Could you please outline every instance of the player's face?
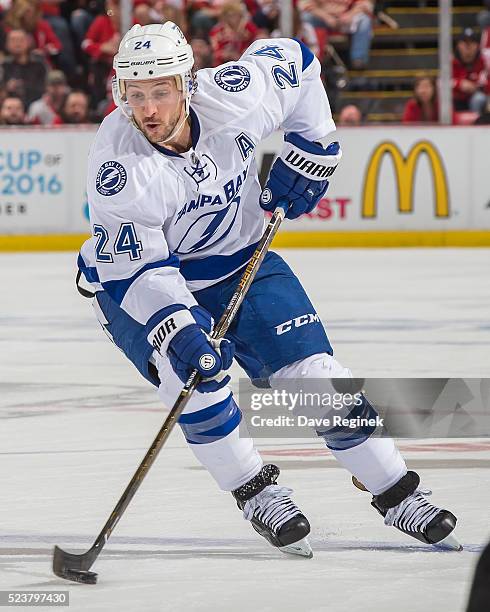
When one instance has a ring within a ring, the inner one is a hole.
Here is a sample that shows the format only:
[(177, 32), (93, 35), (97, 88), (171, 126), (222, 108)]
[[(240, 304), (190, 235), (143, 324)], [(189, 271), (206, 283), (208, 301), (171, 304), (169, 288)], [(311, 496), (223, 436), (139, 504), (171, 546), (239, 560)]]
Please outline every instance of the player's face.
[(175, 77), (154, 80), (138, 81), (127, 81), (126, 86), (126, 98), (138, 126), (151, 143), (158, 143), (164, 141), (171, 135), (182, 118), (184, 110), (184, 98), (182, 92), (178, 89)]

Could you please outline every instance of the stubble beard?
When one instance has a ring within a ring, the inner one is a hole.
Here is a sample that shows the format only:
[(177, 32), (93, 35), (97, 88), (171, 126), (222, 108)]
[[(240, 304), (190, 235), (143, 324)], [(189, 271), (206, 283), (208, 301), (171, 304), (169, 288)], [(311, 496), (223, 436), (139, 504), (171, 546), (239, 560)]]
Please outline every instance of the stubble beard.
[(171, 135), (175, 125), (171, 126), (173, 127), (160, 126), (158, 132), (151, 131), (143, 126), (143, 131), (147, 139), (153, 144), (161, 144)]
[(182, 117), (183, 109), (180, 109), (171, 117), (170, 122), (164, 125), (160, 125), (157, 131), (152, 131), (146, 128), (144, 124), (139, 127), (143, 132), (146, 138), (153, 144), (164, 146), (164, 141), (168, 139), (172, 134), (180, 121)]

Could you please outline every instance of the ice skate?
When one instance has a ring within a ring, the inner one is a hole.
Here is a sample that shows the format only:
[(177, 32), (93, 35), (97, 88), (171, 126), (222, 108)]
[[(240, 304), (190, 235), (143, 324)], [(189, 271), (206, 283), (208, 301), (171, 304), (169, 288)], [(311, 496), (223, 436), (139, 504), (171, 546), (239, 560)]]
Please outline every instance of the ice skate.
[(264, 466), (258, 474), (245, 484), (232, 492), (237, 502), (238, 506), (243, 512), (244, 518), (252, 523), (253, 528), (271, 544), (282, 552), (311, 558), (313, 555), (311, 547), (306, 537), (310, 531), (309, 522), (290, 498), (291, 489), (277, 485), (276, 481), (280, 471), (277, 466), (270, 464)]
[(432, 492), (418, 488), (420, 481), (418, 473), (409, 471), (400, 481), (382, 494), (374, 496), (371, 504), (384, 518), (385, 525), (392, 526), (424, 543), (453, 550), (462, 550), (462, 546), (456, 539), (453, 534), (456, 525), (457, 519), (450, 511), (436, 507), (428, 502), (426, 498)]

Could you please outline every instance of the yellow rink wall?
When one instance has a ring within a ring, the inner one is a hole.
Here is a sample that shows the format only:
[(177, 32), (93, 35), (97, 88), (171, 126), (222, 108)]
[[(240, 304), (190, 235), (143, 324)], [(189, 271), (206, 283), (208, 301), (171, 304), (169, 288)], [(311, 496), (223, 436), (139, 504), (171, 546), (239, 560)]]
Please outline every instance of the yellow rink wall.
[[(390, 248), (413, 247), (490, 247), (490, 231), (466, 230), (441, 232), (431, 231), (404, 231), (310, 232), (283, 232), (277, 235), (273, 243), (273, 247), (278, 248)], [(61, 251), (76, 251), (89, 236), (88, 234), (63, 234), (58, 235), (34, 235), (0, 236), (0, 252)]]
[[(490, 127), (388, 126), (369, 126), (358, 128), (342, 128), (330, 137), (341, 141), (343, 157), (330, 182), (330, 187), (313, 212), (293, 221), (285, 221), (273, 245), (286, 248), (490, 247), (490, 187), (488, 158)], [(0, 128), (0, 252), (77, 250), (90, 232), (86, 188), (88, 151), (96, 132), (96, 126), (55, 129), (27, 128)], [(283, 135), (276, 133), (256, 146), (256, 160), (262, 182), (283, 145)], [(199, 185), (199, 193), (220, 197), (227, 210), (220, 227), (228, 228), (238, 205), (237, 200), (228, 201), (224, 194), (224, 186), (213, 178)], [(193, 221), (215, 210), (205, 203), (188, 212)], [(229, 179), (230, 169), (223, 168), (223, 183)], [(188, 202), (198, 196), (188, 191)], [(184, 232), (189, 224), (182, 223)], [(257, 202), (257, 215), (261, 213)]]
[(275, 247), (290, 248), (365, 248), (369, 247), (380, 248), (413, 247), (490, 247), (490, 231), (466, 230), (454, 230), (452, 231), (391, 231), (311, 232), (287, 232), (277, 235), (273, 243)]

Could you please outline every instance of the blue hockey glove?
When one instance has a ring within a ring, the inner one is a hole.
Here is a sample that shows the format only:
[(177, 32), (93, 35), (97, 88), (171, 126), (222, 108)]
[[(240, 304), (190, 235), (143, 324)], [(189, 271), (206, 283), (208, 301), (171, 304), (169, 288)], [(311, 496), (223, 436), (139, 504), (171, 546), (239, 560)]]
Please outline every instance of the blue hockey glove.
[(295, 133), (285, 135), (285, 143), (281, 153), (272, 166), (268, 179), (260, 198), (260, 206), (267, 211), (273, 211), (281, 200), (288, 202), (290, 205), (285, 218), (294, 219), (313, 210), (327, 189), (329, 184), (328, 178), (333, 174), (341, 158), (342, 153), (338, 142), (332, 142), (325, 150), (321, 144), (310, 141)]
[(211, 332), (213, 323), (212, 317), (206, 310), (199, 306), (194, 306), (190, 310), (195, 322), (187, 325), (178, 331), (169, 341), (167, 351), (173, 369), (182, 382), (186, 382), (193, 370), (197, 369), (205, 379), (196, 388), (201, 392), (213, 392), (227, 385), (231, 377), (225, 373), (231, 366), (233, 359), (235, 347), (233, 343), (225, 339), (217, 341), (211, 340), (207, 334)]

